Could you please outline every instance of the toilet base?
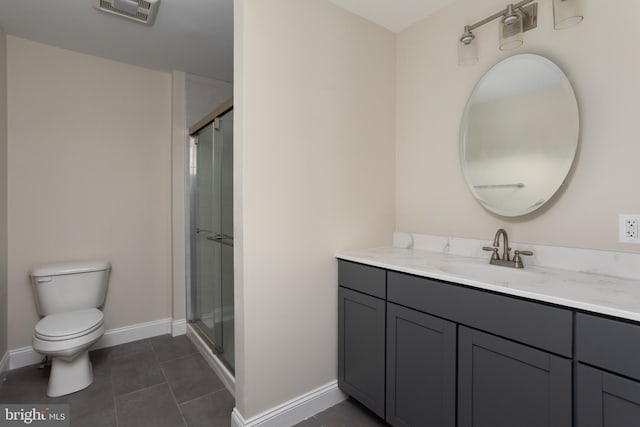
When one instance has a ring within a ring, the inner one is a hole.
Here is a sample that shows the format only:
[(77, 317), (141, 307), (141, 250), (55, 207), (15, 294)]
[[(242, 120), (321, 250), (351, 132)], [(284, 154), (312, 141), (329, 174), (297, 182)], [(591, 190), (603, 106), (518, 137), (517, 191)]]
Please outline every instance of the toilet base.
[(93, 372), (91, 363), (89, 359), (88, 350), (83, 350), (75, 357), (70, 362), (68, 358), (52, 357), (52, 363), (47, 392), (47, 396), (52, 397), (56, 397), (70, 394), (88, 387), (93, 381)]

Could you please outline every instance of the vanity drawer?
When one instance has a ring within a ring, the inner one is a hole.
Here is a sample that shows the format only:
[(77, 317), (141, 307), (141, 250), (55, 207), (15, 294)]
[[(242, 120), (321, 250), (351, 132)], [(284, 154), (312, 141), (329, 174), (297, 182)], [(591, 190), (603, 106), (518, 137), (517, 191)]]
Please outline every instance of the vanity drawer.
[(388, 286), (387, 299), (392, 302), (494, 334), (567, 357), (572, 357), (572, 312), (568, 310), (474, 289), (436, 280), (389, 271), (388, 276)]
[(377, 297), (384, 299), (386, 298), (386, 270), (343, 260), (338, 260), (338, 282), (340, 286)]
[(586, 314), (578, 313), (576, 317), (576, 354), (579, 361), (636, 379), (640, 381), (640, 325), (623, 322)]

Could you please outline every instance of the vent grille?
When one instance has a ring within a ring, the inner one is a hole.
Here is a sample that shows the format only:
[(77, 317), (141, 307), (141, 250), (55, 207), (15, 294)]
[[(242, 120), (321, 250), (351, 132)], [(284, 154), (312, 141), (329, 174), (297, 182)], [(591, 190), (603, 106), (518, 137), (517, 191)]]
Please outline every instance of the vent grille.
[[(148, 14), (142, 12), (138, 10), (138, 12), (134, 15), (114, 8), (110, 2), (106, 0), (101, 0), (100, 5), (101, 9), (115, 13), (121, 15), (137, 19), (142, 20), (146, 22), (148, 18)], [(147, 3), (145, 2), (138, 2), (141, 3)]]
[(160, 0), (131, 0), (139, 5), (135, 14), (124, 11), (114, 7), (114, 0), (92, 0), (94, 7), (102, 11), (120, 16), (150, 25), (154, 22)]

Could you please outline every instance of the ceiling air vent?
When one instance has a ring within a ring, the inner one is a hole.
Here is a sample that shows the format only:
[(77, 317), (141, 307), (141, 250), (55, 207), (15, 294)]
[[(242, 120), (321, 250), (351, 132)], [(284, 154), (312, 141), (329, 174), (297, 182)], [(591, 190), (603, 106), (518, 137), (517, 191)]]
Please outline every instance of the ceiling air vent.
[(126, 18), (149, 25), (153, 24), (155, 20), (159, 6), (160, 0), (92, 0), (93, 6), (99, 10)]

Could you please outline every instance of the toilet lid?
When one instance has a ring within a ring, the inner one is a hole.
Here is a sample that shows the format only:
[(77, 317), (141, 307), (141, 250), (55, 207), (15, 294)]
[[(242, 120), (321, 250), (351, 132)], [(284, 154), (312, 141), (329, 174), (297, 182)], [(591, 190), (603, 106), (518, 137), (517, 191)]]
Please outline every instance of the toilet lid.
[(47, 340), (63, 340), (75, 338), (89, 333), (100, 327), (103, 323), (104, 316), (102, 312), (95, 308), (55, 314), (46, 316), (37, 323), (35, 327), (35, 333), (40, 339)]

